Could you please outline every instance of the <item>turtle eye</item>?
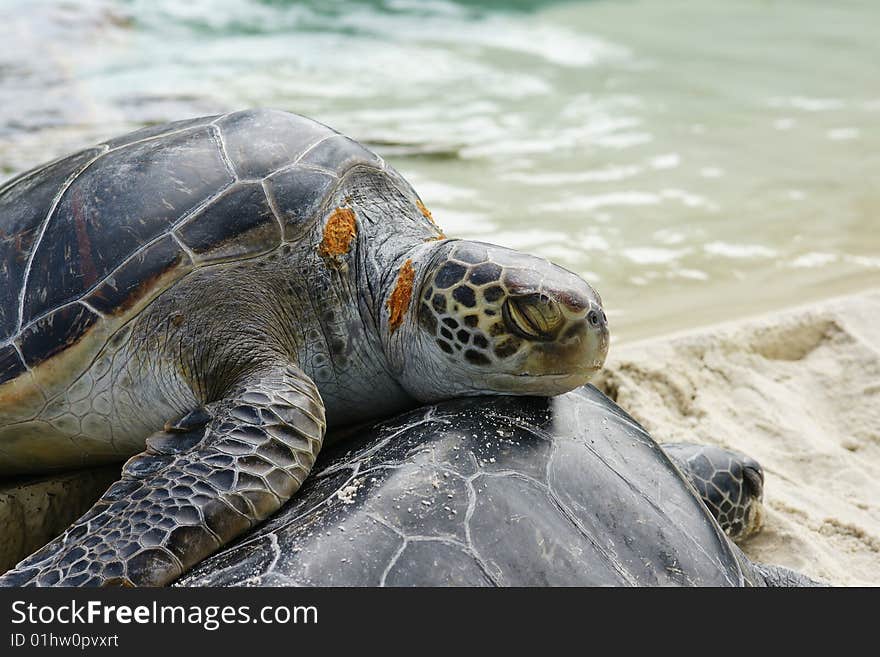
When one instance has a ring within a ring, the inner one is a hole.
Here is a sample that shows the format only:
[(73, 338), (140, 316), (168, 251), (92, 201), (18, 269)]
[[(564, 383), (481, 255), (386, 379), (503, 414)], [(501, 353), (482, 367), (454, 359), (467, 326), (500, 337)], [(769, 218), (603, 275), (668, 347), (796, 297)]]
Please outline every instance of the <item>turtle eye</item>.
[(537, 294), (518, 297), (508, 297), (503, 306), (503, 315), (506, 322), (511, 331), (527, 339), (546, 340), (552, 339), (558, 329), (564, 321), (564, 317), (558, 304), (544, 295)]

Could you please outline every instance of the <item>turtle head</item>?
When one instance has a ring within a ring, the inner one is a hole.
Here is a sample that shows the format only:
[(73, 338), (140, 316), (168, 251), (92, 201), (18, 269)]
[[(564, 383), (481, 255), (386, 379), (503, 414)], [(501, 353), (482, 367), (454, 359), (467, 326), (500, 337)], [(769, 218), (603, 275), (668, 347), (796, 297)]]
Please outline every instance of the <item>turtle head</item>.
[[(413, 269), (411, 301), (408, 314), (386, 332), (392, 338), (386, 347), (400, 381), (410, 394), (423, 402), (451, 397), (491, 393), (549, 395), (561, 394), (584, 384), (603, 366), (609, 344), (607, 321), (599, 295), (580, 277), (543, 259), (493, 245), (459, 240), (436, 243), (430, 252), (421, 254), (418, 275)], [(393, 291), (387, 305), (393, 306)]]

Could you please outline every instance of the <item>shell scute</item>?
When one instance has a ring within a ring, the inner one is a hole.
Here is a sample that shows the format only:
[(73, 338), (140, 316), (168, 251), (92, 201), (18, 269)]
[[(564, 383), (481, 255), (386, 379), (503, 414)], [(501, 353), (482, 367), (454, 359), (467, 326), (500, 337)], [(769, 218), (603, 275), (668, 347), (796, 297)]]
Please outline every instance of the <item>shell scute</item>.
[(238, 112), (225, 116), (216, 123), (228, 156), (239, 178), (246, 179), (261, 179), (282, 167), (294, 162), (306, 151), (317, 142), (336, 133), (328, 127), (301, 116), (271, 109), (258, 109)]
[(159, 287), (155, 283), (161, 278), (175, 271), (180, 276), (193, 267), (190, 258), (173, 237), (166, 235), (140, 251), (121, 266), (105, 281), (86, 297), (86, 301), (99, 312), (109, 315), (119, 315), (139, 303), (143, 303), (149, 295), (149, 290)]
[(277, 210), (284, 229), (284, 241), (293, 241), (302, 236), (313, 223), (322, 202), (338, 179), (334, 175), (320, 171), (294, 167), (280, 172), (266, 179), (266, 188)]
[(27, 365), (32, 368), (71, 346), (95, 324), (100, 321), (100, 317), (80, 303), (65, 306), (43, 317), (24, 330), (16, 341)]
[(379, 168), (383, 167), (383, 162), (378, 156), (350, 138), (340, 134), (322, 141), (302, 157), (299, 164), (320, 167), (340, 174), (355, 165), (361, 164)]
[(150, 126), (145, 127), (109, 140), (103, 143), (109, 148), (114, 149), (139, 141), (162, 136), (174, 132), (207, 125), (221, 115), (213, 115), (181, 120), (168, 123)]
[(0, 287), (0, 344), (15, 332), (18, 323), (19, 295), (23, 283), (31, 250), (60, 190), (68, 179), (83, 169), (101, 153), (104, 149), (91, 149), (82, 151), (20, 176), (10, 181), (0, 189), (0, 279), (3, 283)]
[(261, 183), (238, 183), (175, 230), (175, 234), (193, 253), (197, 264), (217, 262), (260, 255), (279, 246), (282, 238), (280, 226), (269, 204)]
[(214, 139), (212, 127), (205, 127), (131, 145), (105, 155), (99, 166), (86, 169), (63, 195), (36, 250), (26, 292), (22, 323), (26, 323), (52, 309), (79, 298), (137, 250), (166, 231), (184, 215), (233, 181)]
[(13, 379), (25, 372), (26, 368), (17, 351), (12, 345), (8, 345), (0, 349), (0, 384)]

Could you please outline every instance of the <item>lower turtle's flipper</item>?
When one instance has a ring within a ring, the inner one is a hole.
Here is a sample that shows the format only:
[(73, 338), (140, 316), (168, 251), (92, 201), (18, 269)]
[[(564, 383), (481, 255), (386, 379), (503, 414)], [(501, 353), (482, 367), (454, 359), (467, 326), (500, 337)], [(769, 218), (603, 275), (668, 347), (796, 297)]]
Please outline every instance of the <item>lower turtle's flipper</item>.
[(829, 586), (825, 583), (817, 581), (805, 575), (784, 567), (762, 564), (753, 564), (755, 570), (763, 577), (765, 584), (769, 587), (824, 587)]
[(289, 365), (258, 370), (246, 376), (222, 399), (208, 406), (207, 413), (193, 413), (147, 440), (147, 450), (126, 462), (121, 480), (113, 484), (93, 508), (56, 539), (0, 578), (0, 585), (118, 585), (155, 586), (167, 584), (225, 544), (271, 514), (296, 492), (312, 467), (323, 440), (325, 424), (323, 403), (313, 382), (297, 368)]
[(663, 444), (663, 449), (694, 486), (702, 499), (725, 533), (737, 542), (757, 533), (762, 528), (763, 518), (762, 502), (763, 496), (763, 469), (754, 459), (732, 451), (712, 446), (683, 443)]

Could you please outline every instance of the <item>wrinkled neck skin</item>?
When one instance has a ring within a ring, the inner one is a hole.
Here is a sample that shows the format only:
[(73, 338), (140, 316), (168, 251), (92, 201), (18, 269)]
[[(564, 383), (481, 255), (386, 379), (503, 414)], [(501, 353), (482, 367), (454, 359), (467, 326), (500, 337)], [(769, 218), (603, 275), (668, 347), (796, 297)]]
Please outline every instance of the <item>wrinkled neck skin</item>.
[[(385, 417), (416, 406), (419, 402), (399, 383), (401, 360), (397, 354), (398, 346), (390, 354), (388, 338), (390, 310), (388, 300), (397, 285), (402, 268), (409, 260), (416, 271), (413, 296), (417, 295), (420, 275), (438, 242), (439, 230), (420, 211), (417, 197), (407, 183), (393, 171), (382, 173), (362, 166), (349, 172), (340, 183), (326, 211), (327, 216), (339, 208), (352, 210), (356, 219), (356, 235), (348, 253), (334, 260), (325, 260), (336, 296), (347, 302), (349, 316), (332, 321), (346, 344), (347, 358), (340, 359), (333, 352), (333, 339), (328, 340), (334, 370), (332, 380), (326, 374), (317, 383), (328, 409), (328, 425), (333, 426), (351, 425), (378, 417)], [(333, 331), (325, 319), (321, 319), (324, 332)]]
[[(396, 328), (392, 326), (392, 314), (384, 307), (379, 310), (379, 332), (382, 337), (389, 367), (408, 394), (420, 403), (432, 403), (456, 397), (497, 393), (487, 386), (486, 377), (462, 368), (451, 368), (449, 362), (445, 360), (418, 325), (417, 312), (422, 286), (428, 272), (434, 269), (438, 257), (444, 257), (444, 246), (455, 240), (444, 240), (422, 245), (407, 253), (401, 260), (401, 264), (411, 259), (414, 271), (414, 280), (408, 306), (401, 323)], [(396, 277), (391, 282), (384, 291), (385, 305), (394, 293)]]
[[(435, 350), (427, 348), (425, 334), (418, 329), (416, 316), (422, 285), (427, 273), (435, 267), (437, 255), (442, 255), (443, 246), (454, 240), (444, 240), (423, 243), (399, 255), (392, 265), (382, 289), (381, 302), (378, 306), (376, 317), (377, 330), (382, 338), (384, 349), (390, 370), (411, 396), (421, 402), (437, 401), (462, 394), (468, 391), (455, 384), (445, 391), (441, 382), (448, 377), (449, 364), (433, 358)], [(426, 395), (409, 389), (405, 382), (412, 377), (438, 384), (437, 395)], [(407, 284), (408, 275), (412, 278), (411, 286)], [(473, 387), (475, 392), (481, 388), (475, 383)]]
[[(378, 288), (373, 284), (370, 302), (372, 320), (376, 333), (381, 339), (389, 373), (412, 401), (411, 406), (457, 397), (493, 393), (487, 388), (485, 378), (462, 369), (451, 371), (449, 362), (445, 361), (429, 341), (424, 331), (418, 330), (417, 311), (423, 282), (444, 255), (447, 245), (458, 240), (439, 239), (436, 227), (431, 224), (429, 233), (418, 232), (417, 241), (395, 239), (394, 222), (377, 223), (373, 242), (378, 248), (362, 249), (371, 255), (364, 269), (370, 272), (368, 278), (379, 282)], [(407, 204), (395, 208), (399, 212), (408, 212)], [(407, 286), (407, 278), (411, 278), (411, 285)]]

